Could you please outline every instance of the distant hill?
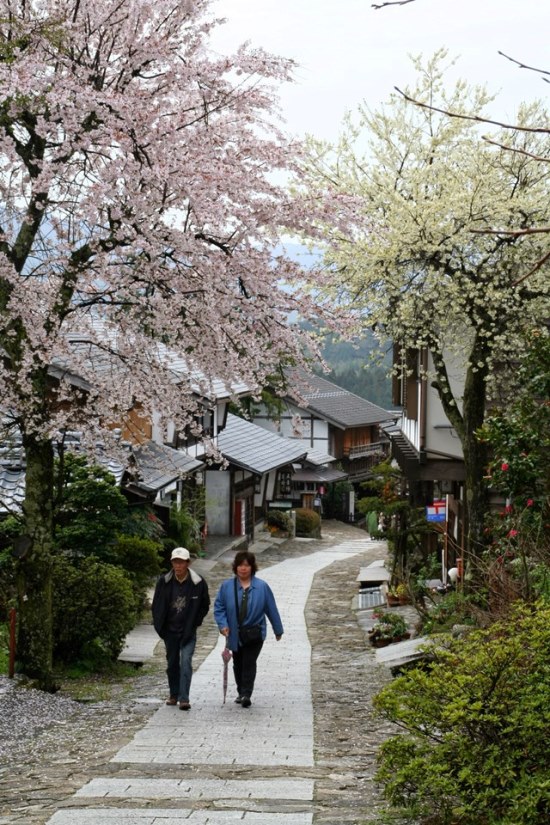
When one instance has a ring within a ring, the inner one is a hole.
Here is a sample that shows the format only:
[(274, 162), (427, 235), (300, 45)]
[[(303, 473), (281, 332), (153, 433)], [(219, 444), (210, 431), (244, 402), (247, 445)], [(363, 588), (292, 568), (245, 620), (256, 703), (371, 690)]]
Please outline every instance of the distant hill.
[[(388, 374), (388, 369), (391, 364), (391, 352), (386, 353), (382, 366), (374, 364), (371, 359), (372, 353), (379, 350), (379, 344), (370, 331), (366, 331), (364, 338), (353, 343), (335, 340), (334, 336), (327, 335), (322, 346), (323, 357), (331, 369), (330, 374), (321, 374), (339, 386), (386, 409), (392, 409), (391, 394), (391, 379)], [(314, 264), (320, 257), (320, 253), (311, 252), (301, 245), (287, 242), (279, 251), (283, 248), (288, 256), (306, 268)]]
[(328, 338), (322, 349), (324, 359), (331, 368), (331, 373), (325, 377), (347, 390), (386, 409), (392, 409), (391, 392), (391, 379), (388, 374), (388, 368), (390, 364), (390, 357), (386, 355), (384, 363), (380, 365), (374, 364), (371, 359), (372, 351), (378, 351), (379, 344), (371, 337), (356, 343), (356, 346), (347, 342), (337, 342)]
[(371, 333), (367, 333), (364, 338), (352, 342), (335, 340), (334, 336), (327, 335), (321, 346), (322, 356), (332, 371), (328, 375), (320, 370), (316, 371), (339, 386), (386, 409), (392, 409), (391, 392), (391, 378), (388, 373), (391, 362), (391, 352), (386, 353), (382, 363), (373, 363), (372, 354), (379, 351), (379, 344)]

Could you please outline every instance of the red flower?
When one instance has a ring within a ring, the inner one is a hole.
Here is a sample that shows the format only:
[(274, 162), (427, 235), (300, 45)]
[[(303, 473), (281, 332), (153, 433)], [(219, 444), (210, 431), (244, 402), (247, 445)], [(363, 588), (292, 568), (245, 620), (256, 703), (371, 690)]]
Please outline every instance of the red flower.
[(518, 535), (518, 531), (514, 529), (513, 529), (509, 531), (507, 535), (508, 538), (513, 538)]
[(501, 465), (501, 471), (505, 472), (508, 471), (509, 467), (509, 464), (505, 462), (504, 461)]
[(534, 500), (532, 499), (528, 499), (526, 503), (527, 508), (528, 507), (532, 507), (534, 503)]

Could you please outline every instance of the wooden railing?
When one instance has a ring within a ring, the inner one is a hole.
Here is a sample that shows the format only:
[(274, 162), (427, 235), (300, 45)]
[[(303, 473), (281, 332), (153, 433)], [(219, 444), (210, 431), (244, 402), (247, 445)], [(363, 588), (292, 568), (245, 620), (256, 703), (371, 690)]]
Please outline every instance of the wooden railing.
[(361, 445), (352, 446), (345, 454), (349, 460), (353, 460), (368, 457), (377, 454), (381, 454), (385, 455), (388, 453), (389, 445), (389, 441), (383, 441)]

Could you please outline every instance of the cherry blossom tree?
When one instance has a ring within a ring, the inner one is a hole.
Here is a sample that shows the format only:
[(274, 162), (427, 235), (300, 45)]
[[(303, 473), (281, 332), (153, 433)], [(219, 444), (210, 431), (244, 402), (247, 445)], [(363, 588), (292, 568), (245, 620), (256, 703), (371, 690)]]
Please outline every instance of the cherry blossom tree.
[(244, 45), (231, 59), (208, 52), (209, 34), (215, 24), (204, 0), (0, 0), (0, 344), (2, 351), (0, 386), (5, 423), (21, 432), (26, 461), (25, 529), (31, 548), (20, 562), (20, 621), (17, 655), (23, 669), (46, 689), (52, 688), (50, 584), (51, 580), (54, 442), (71, 428), (80, 430), (90, 443), (107, 435), (133, 409), (173, 421), (180, 432), (194, 424), (197, 387), (207, 395), (214, 377), (231, 385), (238, 380), (256, 391), (281, 361), (302, 362), (306, 344), (288, 317), (315, 317), (315, 302), (279, 285), (303, 274), (285, 255), (272, 256), (283, 227), (294, 230), (301, 217), (282, 189), (285, 171), (293, 168), (300, 148), (285, 141), (278, 119), (276, 86), (290, 78), (293, 64)]
[[(466, 498), (470, 550), (475, 556), (482, 547), (486, 491), (484, 476), (487, 464), (486, 445), (475, 438), (490, 404), (513, 375), (515, 359), (521, 357), (524, 337), (548, 317), (548, 262), (545, 233), (549, 225), (550, 168), (537, 159), (548, 156), (549, 135), (527, 128), (549, 119), (541, 104), (524, 105), (517, 114), (518, 128), (494, 135), (494, 144), (483, 140), (478, 121), (491, 99), (485, 88), (472, 89), (461, 83), (447, 93), (444, 84), (444, 51), (424, 65), (418, 60), (418, 88), (393, 96), (387, 107), (373, 113), (362, 107), (356, 121), (349, 117), (337, 147), (312, 140), (307, 167), (307, 197), (317, 210), (311, 234), (325, 241), (325, 266), (334, 279), (331, 291), (352, 308), (362, 308), (365, 327), (375, 327), (380, 337), (392, 339), (403, 351), (425, 349), (431, 353), (435, 370), (425, 377), (436, 387), (446, 415), (462, 442), (466, 472)], [(457, 364), (463, 375), (462, 391), (455, 389), (452, 378)], [(448, 111), (465, 116), (448, 118)]]

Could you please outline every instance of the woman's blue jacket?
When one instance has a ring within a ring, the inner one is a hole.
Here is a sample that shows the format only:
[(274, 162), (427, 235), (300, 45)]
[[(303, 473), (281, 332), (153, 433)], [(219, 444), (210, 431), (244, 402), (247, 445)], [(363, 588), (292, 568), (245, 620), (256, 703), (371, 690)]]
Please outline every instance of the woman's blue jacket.
[[(266, 639), (266, 617), (270, 621), (274, 634), (278, 636), (284, 633), (281, 619), (272, 590), (267, 583), (256, 576), (252, 576), (249, 592), (247, 614), (243, 625), (260, 625), (262, 629), (262, 638)], [(214, 605), (214, 618), (220, 630), (226, 626), (230, 629), (228, 645), (231, 650), (237, 650), (239, 645), (238, 633), (237, 606), (235, 600), (235, 576), (222, 582), (216, 597)], [(243, 589), (237, 578), (237, 602), (241, 603)]]

